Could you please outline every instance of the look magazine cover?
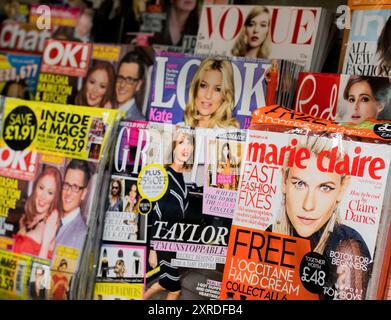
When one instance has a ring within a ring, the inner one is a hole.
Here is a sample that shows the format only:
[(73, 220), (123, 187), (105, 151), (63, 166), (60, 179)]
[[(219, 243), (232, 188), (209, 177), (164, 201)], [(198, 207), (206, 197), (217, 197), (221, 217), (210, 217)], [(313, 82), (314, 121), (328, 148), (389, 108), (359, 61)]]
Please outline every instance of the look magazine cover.
[(281, 66), (281, 61), (259, 60), (236, 57), (229, 58), (223, 57), (210, 57), (173, 54), (161, 52), (156, 53), (148, 106), (148, 121), (186, 125), (193, 127), (214, 128), (248, 128), (251, 114), (256, 107), (277, 103), (277, 96), (279, 85), (279, 74)]

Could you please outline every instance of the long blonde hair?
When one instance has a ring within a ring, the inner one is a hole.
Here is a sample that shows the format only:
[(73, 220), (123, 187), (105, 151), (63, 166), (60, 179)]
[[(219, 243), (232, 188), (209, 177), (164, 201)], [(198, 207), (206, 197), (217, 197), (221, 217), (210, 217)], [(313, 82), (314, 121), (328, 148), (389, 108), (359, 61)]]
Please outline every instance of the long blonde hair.
[(252, 19), (258, 16), (263, 13), (268, 14), (269, 18), (269, 27), (268, 32), (266, 36), (257, 53), (257, 58), (268, 58), (270, 54), (271, 50), (271, 46), (270, 23), (270, 12), (268, 8), (264, 6), (255, 6), (250, 12), (247, 17), (239, 35), (236, 40), (231, 50), (231, 54), (235, 56), (245, 56), (248, 49), (248, 39), (246, 33), (246, 29)]
[[(329, 151), (335, 146), (332, 139), (327, 139), (319, 137), (305, 136), (301, 138), (300, 136), (296, 149), (305, 148), (309, 150), (312, 155), (318, 156), (323, 151)], [(285, 193), (284, 195), (280, 213), (272, 227), (272, 231), (278, 233), (293, 236), (294, 232), (294, 229), (290, 221), (286, 211), (286, 204)], [(328, 222), (314, 250), (316, 253), (323, 254), (327, 241), (331, 232), (333, 231), (334, 225), (340, 223), (339, 212), (339, 204), (337, 203), (333, 213)], [(283, 178), (285, 182), (287, 180), (290, 168), (288, 166), (288, 157), (286, 157), (283, 168)], [(346, 178), (346, 174), (341, 174), (341, 185)], [(342, 158), (342, 154), (339, 150), (337, 157), (337, 160)], [(342, 145), (340, 145), (338, 149), (343, 150)]]
[(207, 127), (212, 128), (219, 127), (224, 128), (232, 126), (239, 128), (240, 126), (237, 120), (233, 117), (232, 113), (235, 106), (235, 91), (233, 75), (233, 68), (231, 62), (227, 60), (223, 60), (212, 58), (208, 58), (203, 60), (199, 67), (190, 84), (188, 102), (185, 111), (184, 118), (186, 125), (193, 127), (197, 127), (200, 119), (201, 118), (196, 107), (195, 101), (201, 80), (206, 71), (215, 70), (221, 72), (222, 76), (222, 83), (221, 87), (223, 94), (223, 103), (212, 115)]

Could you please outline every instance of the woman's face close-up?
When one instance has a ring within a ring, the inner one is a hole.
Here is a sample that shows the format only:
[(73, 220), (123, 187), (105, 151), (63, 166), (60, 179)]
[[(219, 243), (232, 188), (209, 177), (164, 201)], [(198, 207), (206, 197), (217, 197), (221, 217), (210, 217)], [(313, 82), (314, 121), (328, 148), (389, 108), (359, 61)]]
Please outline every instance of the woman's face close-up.
[(193, 150), (193, 146), (192, 142), (189, 137), (188, 137), (184, 135), (180, 135), (177, 140), (174, 152), (174, 162), (175, 162), (182, 165), (186, 162), (188, 161), (192, 154)]
[(247, 26), (246, 27), (246, 34), (248, 41), (248, 45), (251, 49), (252, 48), (260, 47), (265, 40), (268, 33), (269, 27), (269, 15), (266, 13), (261, 13), (261, 14), (251, 19)]
[(51, 175), (46, 175), (41, 178), (37, 184), (36, 196), (35, 201), (36, 209), (39, 214), (41, 214), (49, 211), (49, 209), (55, 196), (55, 192), (57, 192), (56, 187), (55, 178)]
[(347, 121), (355, 123), (359, 123), (369, 118), (376, 118), (379, 113), (383, 108), (382, 104), (377, 101), (374, 96), (371, 87), (367, 81), (361, 81), (352, 85), (349, 91), (349, 94), (347, 102)]
[[(317, 167), (317, 157), (311, 154), (311, 157), (303, 162), (305, 169), (301, 169), (295, 166), (290, 169), (287, 177), (285, 183), (283, 181), (283, 188), (286, 198), (286, 212), (291, 223), (298, 234), (302, 237), (308, 237), (321, 229), (329, 220), (343, 192), (341, 180), (341, 175), (336, 173), (320, 172)], [(328, 166), (329, 158), (324, 158), (324, 166)]]
[(174, 2), (175, 8), (179, 11), (186, 11), (190, 12), (190, 11), (194, 10), (197, 4), (197, 1), (195, 0), (175, 0)]
[(195, 101), (196, 108), (199, 114), (203, 117), (209, 117), (216, 112), (223, 102), (224, 99), (222, 89), (222, 73), (217, 70), (207, 70), (201, 78), (197, 90)]
[(106, 71), (102, 69), (98, 69), (91, 73), (91, 74), (87, 81), (86, 95), (88, 106), (98, 106), (101, 102), (106, 92), (109, 85), (109, 79), (108, 75)]

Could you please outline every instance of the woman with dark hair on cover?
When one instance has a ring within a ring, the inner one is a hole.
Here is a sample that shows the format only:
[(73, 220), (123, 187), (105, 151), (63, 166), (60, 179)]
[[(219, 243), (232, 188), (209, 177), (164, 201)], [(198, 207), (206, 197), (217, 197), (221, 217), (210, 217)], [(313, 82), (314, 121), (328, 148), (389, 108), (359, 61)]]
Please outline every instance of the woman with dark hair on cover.
[[(193, 136), (189, 131), (178, 129), (174, 136), (173, 147), (173, 163), (167, 169), (169, 181), (167, 191), (163, 197), (157, 201), (151, 213), (148, 218), (148, 230), (149, 243), (153, 236), (159, 228), (156, 222), (161, 220), (170, 224), (183, 221), (185, 220), (188, 207), (188, 191), (184, 181), (183, 172), (193, 152)], [(178, 299), (181, 293), (181, 278), (178, 267), (172, 265), (170, 260), (176, 257), (176, 252), (161, 251), (157, 251), (151, 248), (148, 259), (149, 264), (153, 269), (160, 265), (159, 280), (147, 289), (144, 295), (145, 300), (151, 299), (155, 295), (165, 290), (168, 291), (166, 298), (168, 300), (174, 300)]]
[(369, 118), (378, 119), (387, 119), (387, 116), (383, 117), (383, 115), (390, 111), (391, 107), (390, 105), (391, 93), (391, 84), (389, 79), (385, 77), (373, 77), (352, 75), (349, 79), (343, 93), (343, 97), (347, 102), (346, 107), (338, 112), (340, 113), (341, 121), (358, 124)]
[(115, 74), (113, 65), (111, 63), (104, 61), (99, 61), (91, 68), (90, 68), (84, 81), (82, 88), (76, 97), (75, 102), (78, 105), (97, 107), (106, 108), (116, 108), (116, 103), (114, 97)]
[[(385, 25), (384, 26), (382, 31), (378, 39), (377, 46), (377, 53), (379, 56), (379, 64), (384, 67), (387, 66), (391, 66), (391, 15), (390, 15)], [(391, 74), (388, 74), (388, 76), (391, 76)]]
[(19, 222), (19, 231), (14, 236), (14, 244), (13, 251), (18, 253), (29, 254), (47, 259), (51, 259), (55, 243), (56, 233), (59, 227), (61, 212), (61, 175), (58, 169), (48, 165), (39, 175), (36, 179), (33, 185), (32, 193), (25, 202), (25, 212), (22, 216)]
[(190, 35), (197, 36), (199, 22), (198, 9), (198, 4), (196, 0), (166, 0), (163, 11), (167, 13), (167, 18), (164, 23), (163, 30), (153, 38), (153, 43), (159, 44), (181, 46), (184, 35)]

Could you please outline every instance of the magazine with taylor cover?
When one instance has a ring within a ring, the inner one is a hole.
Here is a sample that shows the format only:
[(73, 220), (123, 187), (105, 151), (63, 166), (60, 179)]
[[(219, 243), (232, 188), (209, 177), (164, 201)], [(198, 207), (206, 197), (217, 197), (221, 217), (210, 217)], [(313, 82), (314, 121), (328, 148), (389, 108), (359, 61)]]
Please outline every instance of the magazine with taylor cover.
[[(223, 128), (228, 127), (247, 128), (249, 124), (251, 113), (256, 107), (277, 103), (280, 98), (280, 79), (285, 80), (280, 74), (284, 64), (289, 62), (277, 60), (261, 60), (239, 57), (214, 57), (183, 55), (161, 52), (156, 54), (153, 71), (149, 98), (147, 119), (150, 121), (177, 124), (184, 124), (193, 127), (206, 127)], [(200, 120), (203, 116), (213, 114), (212, 123), (202, 124)], [(290, 81), (295, 73), (282, 73)]]
[[(276, 120), (281, 118), (284, 108), (276, 106), (257, 109), (248, 133), (237, 198), (222, 288), (221, 299), (234, 298), (271, 300), (310, 299), (359, 300), (374, 298), (373, 284), (380, 268), (385, 244), (378, 240), (389, 220), (388, 211), (383, 212), (383, 203), (387, 198), (386, 191), (389, 176), (390, 146), (386, 143), (389, 135), (379, 144), (360, 142), (359, 135), (367, 135), (364, 129), (348, 131), (351, 136), (346, 137), (333, 131), (339, 127), (331, 122), (321, 131), (311, 130), (307, 121), (314, 119), (314, 128), (323, 126), (320, 119), (292, 112), (297, 120), (296, 125), (285, 123), (270, 125), (263, 121), (267, 115)], [(288, 131), (299, 123), (305, 128)], [(340, 128), (341, 134), (346, 129)]]
[(334, 120), (338, 122), (348, 122), (356, 124), (360, 123), (369, 118), (381, 120), (391, 120), (391, 78), (340, 74), (310, 73), (312, 72), (300, 72), (298, 82), (294, 108), (296, 111), (304, 113), (327, 120)]
[[(216, 131), (209, 129), (196, 129), (152, 122), (123, 121), (120, 125), (117, 143), (114, 148), (108, 196), (106, 217), (102, 232), (103, 236), (96, 267), (94, 299), (164, 299), (168, 298), (191, 299), (219, 299), (220, 288), (232, 216), (232, 207), (224, 198), (225, 192), (233, 202), (240, 163), (242, 144), (245, 135), (242, 131), (232, 130), (228, 135), (224, 129), (215, 137)], [(215, 165), (213, 158), (218, 160), (218, 185), (214, 186), (212, 181), (208, 182), (208, 199), (203, 210), (204, 193), (203, 189), (204, 177), (208, 169)], [(223, 142), (230, 144), (232, 161), (229, 165), (218, 157), (216, 153), (227, 155)], [(206, 137), (211, 135), (211, 145), (217, 142), (217, 148), (210, 152), (211, 156), (205, 160)], [(222, 201), (227, 210), (216, 211), (216, 207), (221, 206)]]
[(321, 32), (331, 27), (331, 15), (326, 10), (318, 7), (301, 7), (234, 5), (204, 5), (200, 22), (195, 53), (200, 54), (232, 56), (246, 56), (267, 59), (280, 59), (297, 61), (307, 70), (320, 71), (324, 61), (327, 44), (330, 40), (331, 33)]
[[(204, 214), (203, 209), (204, 192), (203, 188), (205, 169), (205, 144), (204, 140), (207, 133), (212, 133), (213, 129), (191, 129), (187, 127), (172, 127), (171, 132), (160, 150), (165, 150), (162, 156), (166, 157), (167, 165), (159, 170), (155, 163), (146, 167), (141, 179), (155, 170), (165, 176), (167, 182), (158, 198), (154, 198), (152, 211), (148, 214), (148, 240), (149, 245), (148, 260), (148, 266), (154, 268), (158, 267), (157, 272), (147, 278), (147, 286), (143, 299), (179, 299), (183, 300), (194, 299), (218, 299), (231, 220), (224, 215)], [(163, 124), (152, 124), (157, 131), (169, 133)], [(195, 172), (201, 181), (201, 185), (195, 184), (192, 180)], [(155, 143), (155, 147), (159, 147), (159, 143)], [(197, 131), (204, 131), (200, 135)]]
[(80, 286), (82, 266), (86, 262), (90, 238), (95, 231), (95, 223), (97, 219), (96, 205), (102, 179), (102, 172), (107, 160), (108, 147), (111, 143), (112, 132), (118, 124), (119, 111), (70, 106), (6, 98), (2, 116), (3, 122), (2, 126), (0, 175), (2, 180), (1, 201), (1, 244), (2, 278), (7, 282), (7, 286), (1, 286), (0, 295), (5, 298), (18, 299), (51, 299), (60, 300), (81, 298), (82, 293), (76, 289)]

